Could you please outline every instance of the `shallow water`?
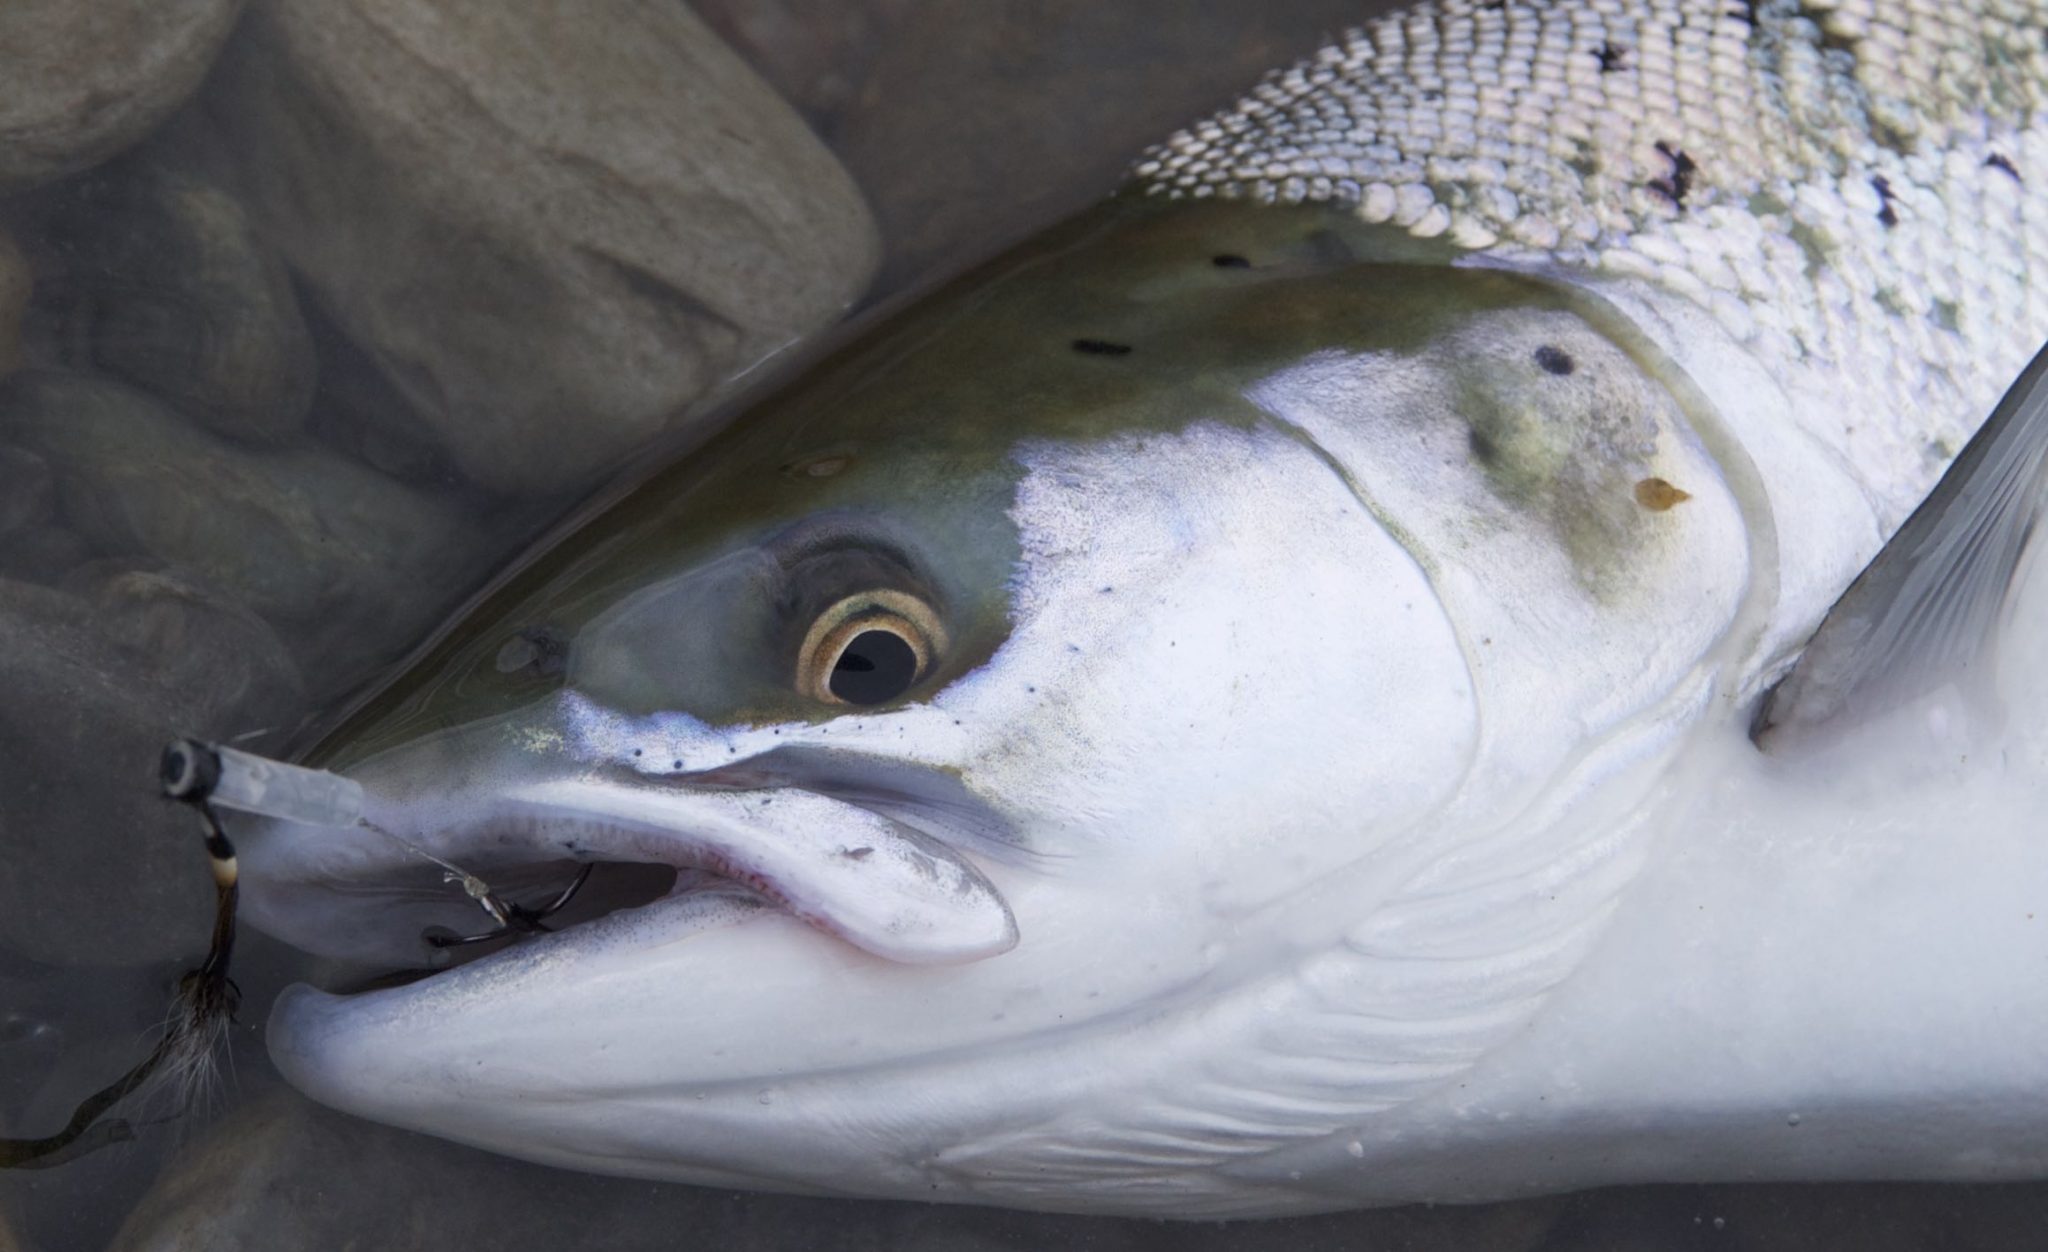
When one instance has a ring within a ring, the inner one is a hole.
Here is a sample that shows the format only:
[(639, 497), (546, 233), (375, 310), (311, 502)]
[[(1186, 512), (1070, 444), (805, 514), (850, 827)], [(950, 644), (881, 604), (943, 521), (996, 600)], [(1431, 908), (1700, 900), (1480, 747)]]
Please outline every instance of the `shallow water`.
[[(301, 272), (290, 279), (318, 377), (271, 344), (231, 374), (310, 388), (298, 424), (263, 425), (284, 399), (198, 395), (190, 384), (207, 349), (165, 329), (204, 301), (269, 299), (261, 280), (209, 296), (178, 284), (204, 271), (142, 228), (168, 193), (135, 191), (160, 172), (220, 169), (224, 110), (263, 68), (240, 46), (146, 149), (0, 200), (0, 219), (35, 271), (21, 356), (44, 377), (124, 381), (86, 440), (75, 393), (33, 400), (60, 420), (31, 421), (18, 379), (0, 411), (0, 454), (32, 438), (39, 467), (0, 459), (0, 491), (41, 501), (0, 529), (0, 677), (12, 718), (0, 719), (0, 838), (7, 850), (0, 948), (0, 1130), (43, 1134), (146, 1049), (172, 981), (204, 948), (207, 874), (183, 815), (161, 813), (149, 795), (150, 746), (173, 731), (257, 735), (251, 745), (278, 750), (299, 724), (371, 682), (461, 597), (593, 483), (596, 472), (535, 485), (418, 422), (419, 389), (393, 388), (393, 353), (374, 360), (343, 326), (349, 314)], [(2048, 1185), (1640, 1186), (1491, 1206), (1400, 1209), (1228, 1226), (1188, 1226), (657, 1186), (550, 1171), (326, 1113), (280, 1086), (263, 1054), (262, 1025), (269, 1000), (308, 965), (282, 946), (245, 932), (236, 974), (245, 997), (220, 1093), (193, 1110), (157, 1105), (137, 1116), (136, 1138), (49, 1170), (0, 1175), (0, 1242), (48, 1252), (95, 1247), (550, 1247), (1272, 1249), (2034, 1248), (2048, 1235)], [(715, 0), (699, 10), (806, 117), (873, 204), (884, 247), (870, 300), (936, 280), (1101, 196), (1137, 149), (1376, 7), (1372, 0), (1132, 0), (1112, 6), (1053, 1)], [(300, 545), (257, 542), (250, 522), (313, 510), (320, 522)], [(180, 438), (201, 438), (201, 463), (252, 458), (249, 483), (212, 478), (178, 460)], [(367, 185), (337, 216), (379, 214), (380, 189)], [(529, 312), (500, 311), (512, 342)], [(358, 558), (320, 566), (351, 543)], [(137, 504), (160, 479), (166, 498)]]

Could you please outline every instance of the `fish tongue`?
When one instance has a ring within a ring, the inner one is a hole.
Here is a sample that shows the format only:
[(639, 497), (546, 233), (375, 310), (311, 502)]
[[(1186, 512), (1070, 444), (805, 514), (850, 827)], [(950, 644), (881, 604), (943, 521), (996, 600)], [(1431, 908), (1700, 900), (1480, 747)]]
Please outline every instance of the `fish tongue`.
[(800, 918), (874, 955), (897, 962), (922, 964), (966, 962), (1002, 953), (1018, 941), (1015, 923), (1006, 901), (980, 871), (944, 844), (876, 813), (816, 793), (786, 789), (743, 791), (694, 790), (682, 785), (582, 777), (533, 784), (504, 797), (513, 814), (546, 824), (553, 818), (606, 832), (589, 844), (601, 852), (704, 868), (753, 887)]

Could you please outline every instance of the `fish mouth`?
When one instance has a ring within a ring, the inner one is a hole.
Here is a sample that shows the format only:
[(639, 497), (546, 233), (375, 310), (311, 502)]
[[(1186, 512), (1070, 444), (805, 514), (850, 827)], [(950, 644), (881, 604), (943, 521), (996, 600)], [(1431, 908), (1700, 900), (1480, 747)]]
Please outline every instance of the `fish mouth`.
[(676, 927), (783, 913), (883, 961), (922, 965), (970, 962), (1001, 954), (1019, 940), (1015, 918), (1001, 893), (960, 847), (986, 840), (996, 818), (945, 776), (885, 762), (779, 750), (721, 769), (658, 776), (615, 765), (473, 771), (467, 785), (407, 786), (401, 780), (423, 774), (402, 747), (364, 764), (364, 819), (348, 830), (267, 822), (242, 842), (243, 912), (255, 926), (310, 952), (356, 965), (404, 971), (371, 980), (371, 989), (576, 938), (577, 945), (654, 938)]

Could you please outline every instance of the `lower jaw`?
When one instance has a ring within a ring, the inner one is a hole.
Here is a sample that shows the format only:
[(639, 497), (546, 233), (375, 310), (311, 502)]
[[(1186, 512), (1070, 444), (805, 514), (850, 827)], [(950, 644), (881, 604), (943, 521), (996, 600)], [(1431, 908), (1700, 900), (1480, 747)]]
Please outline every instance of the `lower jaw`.
[[(453, 951), (441, 963), (413, 965), (364, 976), (375, 965), (329, 966), (330, 977), (297, 984), (277, 1003), (272, 1025), (286, 1012), (287, 1001), (298, 1000), (300, 1010), (319, 1003), (325, 1012), (338, 1011), (340, 1001), (376, 999), (381, 993), (420, 994), (455, 993), (474, 980), (501, 975), (519, 978), (521, 969), (588, 961), (596, 972), (605, 957), (644, 953), (704, 933), (768, 916), (788, 915), (739, 884), (686, 870), (676, 874), (670, 891), (650, 901), (612, 910), (570, 926), (535, 934), (506, 937)], [(490, 920), (479, 910), (477, 917), (488, 926)]]
[[(469, 966), (520, 956), (609, 944), (633, 935), (653, 937), (669, 929), (692, 930), (708, 903), (736, 916), (739, 910), (774, 909), (773, 905), (743, 886), (708, 871), (642, 862), (564, 862), (526, 867), (522, 873), (500, 869), (487, 875), (496, 899), (514, 910), (509, 927), (479, 903), (465, 899), (458, 884), (447, 885), (449, 900), (434, 904), (387, 904), (374, 916), (347, 895), (337, 894), (331, 904), (337, 916), (358, 909), (360, 919), (335, 923), (343, 939), (374, 933), (377, 941), (351, 949), (347, 943), (308, 943), (305, 933), (277, 936), (332, 964), (316, 981), (332, 994), (356, 995), (447, 977)], [(549, 909), (582, 869), (589, 874), (566, 904)]]

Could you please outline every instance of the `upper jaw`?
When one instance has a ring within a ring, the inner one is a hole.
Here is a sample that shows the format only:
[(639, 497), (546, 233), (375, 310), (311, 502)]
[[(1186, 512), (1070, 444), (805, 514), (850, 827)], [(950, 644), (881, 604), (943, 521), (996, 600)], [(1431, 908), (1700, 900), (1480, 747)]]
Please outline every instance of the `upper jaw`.
[(884, 960), (915, 964), (956, 963), (990, 957), (1014, 947), (1019, 933), (1007, 902), (961, 847), (987, 847), (1005, 831), (1002, 819), (943, 772), (860, 754), (781, 748), (743, 757), (727, 745), (717, 769), (690, 769), (711, 755), (663, 745), (673, 756), (650, 767), (646, 751), (600, 751), (576, 730), (575, 703), (543, 724), (527, 719), (476, 724), (389, 750), (352, 771), (367, 796), (364, 822), (351, 830), (269, 823), (241, 839), (245, 910), (257, 926), (314, 953), (357, 961), (406, 965), (434, 964), (423, 934), (434, 926), (464, 934), (491, 928), (490, 917), (463, 892), (458, 869), (497, 890), (559, 886), (591, 862), (675, 867), (681, 886), (652, 908), (666, 908), (709, 876), (737, 884), (769, 905)]

